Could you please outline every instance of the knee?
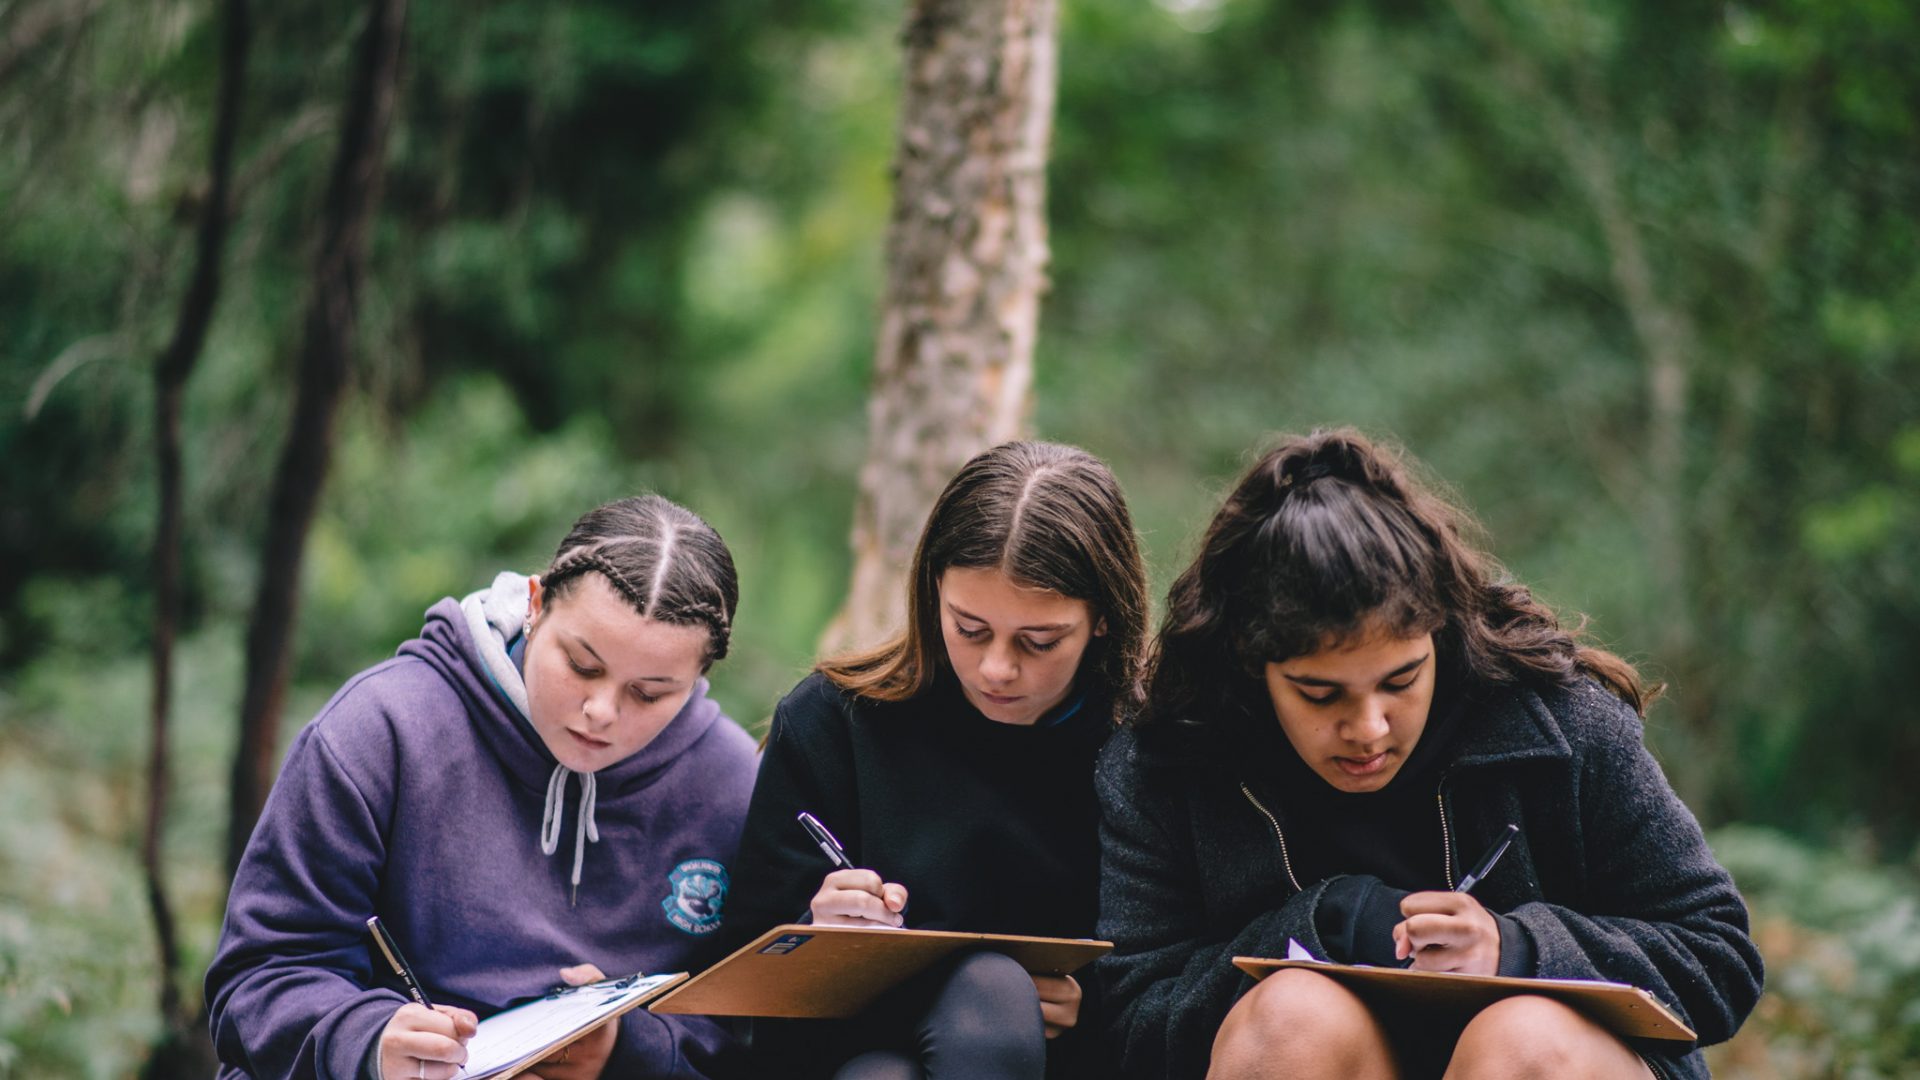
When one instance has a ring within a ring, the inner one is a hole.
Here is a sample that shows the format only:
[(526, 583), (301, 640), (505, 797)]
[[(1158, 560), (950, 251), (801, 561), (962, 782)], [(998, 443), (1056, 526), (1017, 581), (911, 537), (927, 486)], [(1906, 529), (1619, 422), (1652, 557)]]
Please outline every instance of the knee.
[(1609, 1051), (1631, 1053), (1602, 1029), (1567, 1005), (1543, 997), (1523, 995), (1500, 1000), (1477, 1013), (1461, 1032), (1446, 1077), (1491, 1080), (1577, 1076), (1587, 1073), (1599, 1054)]
[(1001, 1012), (1011, 1019), (1018, 1019), (1030, 1012), (1037, 1016), (1039, 1009), (1038, 991), (1032, 978), (1019, 963), (1004, 955), (986, 952), (966, 954), (956, 962), (946, 981), (942, 997), (959, 996), (982, 1007), (993, 1005), (988, 1011)]
[(931, 1014), (930, 1046), (939, 1048), (944, 1056), (983, 1061), (1023, 1060), (1045, 1052), (1038, 993), (1032, 978), (1018, 963), (1005, 956), (991, 953), (974, 953), (957, 960), (944, 981)]
[(1295, 969), (1277, 972), (1254, 986), (1229, 1012), (1214, 1042), (1212, 1077), (1255, 1075), (1317, 1076), (1354, 1076), (1374, 1072), (1374, 1067), (1391, 1059), (1383, 1030), (1369, 1008), (1348, 989), (1317, 973)]

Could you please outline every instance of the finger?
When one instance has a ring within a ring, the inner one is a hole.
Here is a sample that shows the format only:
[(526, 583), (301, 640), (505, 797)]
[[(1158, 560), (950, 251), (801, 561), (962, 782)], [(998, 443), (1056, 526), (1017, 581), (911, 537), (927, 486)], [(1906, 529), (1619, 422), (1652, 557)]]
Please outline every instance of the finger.
[(1066, 1000), (1072, 989), (1071, 980), (1058, 976), (1034, 974), (1031, 977), (1042, 1002), (1057, 1002)]
[(453, 1066), (453, 1071), (466, 1062), (468, 1056), (465, 1044), (451, 1038), (425, 1033), (416, 1032), (401, 1037), (394, 1047), (409, 1058), (415, 1058), (428, 1063), (443, 1063)]
[(446, 1005), (435, 1005), (433, 1010), (452, 1020), (454, 1024), (454, 1037), (463, 1043), (471, 1038), (477, 1029), (478, 1021), (477, 1015), (467, 1009)]
[(908, 891), (904, 886), (896, 883), (884, 883), (881, 890), (881, 897), (888, 910), (897, 913), (905, 911), (908, 900)]
[(868, 892), (848, 890), (837, 890), (824, 895), (814, 904), (814, 911), (822, 914), (873, 922), (896, 927), (903, 923), (902, 915), (889, 909), (880, 897)]
[(844, 869), (831, 872), (823, 879), (822, 891), (830, 889), (838, 890), (857, 891), (879, 896), (884, 883), (879, 874), (871, 870), (861, 869)]
[(1064, 1003), (1041, 1001), (1041, 1011), (1043, 1022), (1050, 1027), (1068, 1028), (1072, 1026), (1077, 1018), (1076, 1011)]
[(1400, 910), (1403, 916), (1409, 917), (1420, 914), (1461, 915), (1480, 907), (1479, 903), (1470, 894), (1448, 891), (1429, 891), (1409, 894), (1400, 903)]
[(597, 966), (590, 963), (585, 963), (560, 969), (560, 975), (563, 981), (572, 986), (579, 986), (603, 980), (607, 977)]
[(1420, 914), (1409, 917), (1401, 925), (1405, 928), (1409, 940), (1416, 949), (1436, 947), (1447, 947), (1459, 944), (1467, 937), (1469, 924), (1454, 916), (1439, 914)]
[(391, 1023), (395, 1026), (396, 1032), (428, 1032), (451, 1038), (456, 1034), (456, 1023), (453, 1018), (435, 1009), (430, 1009), (416, 1003), (407, 1003), (397, 1011)]
[(1049, 1024), (1044, 1024), (1044, 1037), (1049, 1040), (1057, 1038), (1065, 1029), (1057, 1025)]

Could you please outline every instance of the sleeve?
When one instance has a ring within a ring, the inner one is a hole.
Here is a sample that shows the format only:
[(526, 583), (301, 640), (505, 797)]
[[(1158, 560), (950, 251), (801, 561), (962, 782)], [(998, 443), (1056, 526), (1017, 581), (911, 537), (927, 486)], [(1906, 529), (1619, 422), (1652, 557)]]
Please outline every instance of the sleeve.
[(647, 1077), (662, 1080), (710, 1080), (737, 1075), (732, 1067), (738, 1064), (739, 1046), (723, 1022), (704, 1016), (659, 1015), (640, 1007), (622, 1016), (620, 1032), (602, 1077)]
[(1219, 928), (1207, 926), (1194, 853), (1183, 829), (1167, 825), (1174, 812), (1156, 802), (1124, 774), (1123, 754), (1104, 756), (1095, 778), (1102, 809), (1101, 936), (1114, 942), (1115, 950), (1096, 964), (1107, 1034), (1121, 1076), (1168, 1080), (1205, 1075), (1217, 1027), (1253, 981), (1230, 964), (1235, 955), (1284, 955), (1288, 938), (1295, 938), (1319, 955), (1326, 955), (1314, 926), (1313, 911), (1328, 883), (1319, 882), (1223, 936)]
[(1642, 744), (1637, 717), (1631, 724), (1604, 722), (1579, 769), (1582, 842), (1586, 860), (1587, 913), (1548, 901), (1523, 904), (1507, 913), (1532, 939), (1535, 975), (1554, 978), (1606, 979), (1642, 987), (1673, 1009), (1698, 1033), (1702, 1046), (1730, 1039), (1757, 1001), (1763, 981), (1762, 961), (1749, 934), (1747, 910), (1729, 874), (1715, 860), (1693, 815), (1675, 794), (1660, 767)]
[(730, 951), (778, 924), (806, 919), (811, 899), (832, 867), (796, 821), (799, 811), (811, 811), (833, 830), (857, 864), (861, 859), (858, 805), (845, 707), (837, 690), (816, 674), (776, 706), (748, 809), (737, 862), (738, 870), (723, 932)]
[(256, 1080), (348, 1080), (358, 1077), (372, 1045), (404, 1000), (397, 992), (374, 988), (364, 918), (373, 909), (385, 848), (378, 811), (330, 751), (316, 724), (297, 737), (236, 872), (221, 942), (205, 983), (213, 1039), (220, 1058)]

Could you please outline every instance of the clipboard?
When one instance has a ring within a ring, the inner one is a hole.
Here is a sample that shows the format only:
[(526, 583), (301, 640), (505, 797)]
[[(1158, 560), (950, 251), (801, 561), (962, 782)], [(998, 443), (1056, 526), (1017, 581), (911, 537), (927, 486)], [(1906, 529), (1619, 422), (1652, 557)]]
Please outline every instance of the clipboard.
[(1639, 987), (1603, 981), (1506, 977), (1339, 964), (1316, 960), (1280, 959), (1234, 956), (1233, 965), (1258, 980), (1280, 969), (1300, 968), (1326, 975), (1371, 999), (1472, 1012), (1503, 998), (1520, 994), (1536, 995), (1565, 1003), (1623, 1038), (1692, 1043), (1698, 1035), (1660, 1001)]
[(568, 988), (505, 1010), (481, 1021), (473, 1038), (467, 1044), (468, 1060), (453, 1080), (486, 1080), (515, 1076), (601, 1025), (615, 1019), (689, 980), (688, 972), (648, 976), (638, 974)]
[(1069, 975), (1113, 948), (1109, 941), (941, 931), (783, 924), (770, 930), (649, 1006), (650, 1011), (667, 1014), (805, 1018), (847, 1018), (857, 1015), (887, 991), (943, 959), (962, 951), (985, 950), (1009, 956), (1033, 974)]

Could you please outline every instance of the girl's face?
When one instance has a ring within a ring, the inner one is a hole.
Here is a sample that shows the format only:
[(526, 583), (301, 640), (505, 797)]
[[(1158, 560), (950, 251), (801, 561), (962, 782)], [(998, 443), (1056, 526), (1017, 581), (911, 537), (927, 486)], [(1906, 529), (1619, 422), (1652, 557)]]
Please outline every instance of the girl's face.
[(1088, 603), (1050, 590), (1020, 586), (998, 569), (950, 567), (943, 572), (937, 588), (945, 651), (968, 701), (986, 717), (1006, 724), (1031, 725), (1070, 694), (1083, 653), (1094, 636), (1105, 634), (1104, 624), (1095, 626)]
[(1324, 782), (1345, 793), (1375, 792), (1390, 782), (1412, 753), (1427, 723), (1435, 682), (1432, 634), (1406, 638), (1368, 630), (1349, 643), (1265, 666), (1266, 682), (1278, 721), (1296, 753)]
[(598, 573), (588, 573), (576, 581), (562, 600), (549, 604), (536, 578), (533, 583), (524, 673), (531, 723), (555, 759), (575, 772), (593, 772), (617, 763), (640, 751), (659, 735), (686, 702), (703, 669), (709, 634), (704, 626), (665, 623), (643, 617)]

